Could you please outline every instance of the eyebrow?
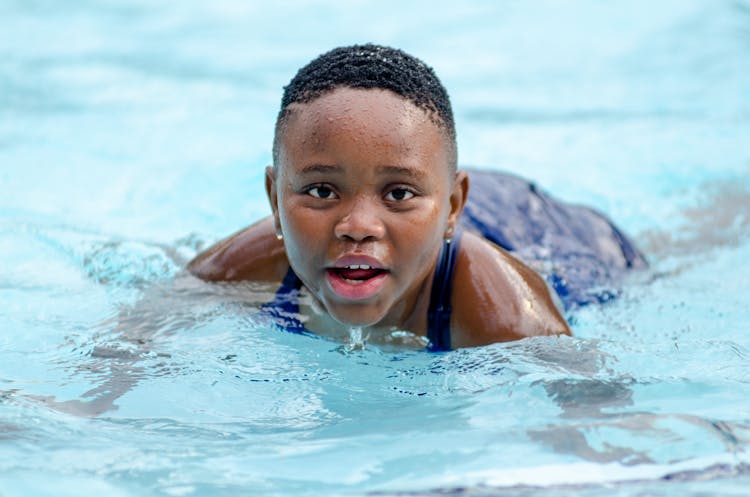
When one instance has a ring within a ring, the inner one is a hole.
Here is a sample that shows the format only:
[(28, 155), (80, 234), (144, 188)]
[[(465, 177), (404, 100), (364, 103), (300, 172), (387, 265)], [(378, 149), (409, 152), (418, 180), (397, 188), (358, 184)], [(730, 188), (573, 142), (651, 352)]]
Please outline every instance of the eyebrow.
[[(381, 165), (376, 167), (377, 174), (395, 174), (407, 176), (416, 179), (422, 179), (427, 176), (425, 172), (420, 170), (404, 166), (388, 165)], [(345, 168), (339, 165), (317, 164), (310, 164), (301, 169), (300, 174), (304, 175), (317, 173), (319, 174), (342, 173)]]
[(343, 170), (342, 166), (334, 165), (317, 164), (314, 164), (303, 167), (300, 173), (304, 175), (308, 174), (321, 173), (331, 173), (342, 172)]
[(404, 166), (388, 165), (382, 165), (377, 167), (377, 172), (387, 174), (396, 174), (408, 176), (415, 179), (422, 179), (427, 175), (424, 171)]

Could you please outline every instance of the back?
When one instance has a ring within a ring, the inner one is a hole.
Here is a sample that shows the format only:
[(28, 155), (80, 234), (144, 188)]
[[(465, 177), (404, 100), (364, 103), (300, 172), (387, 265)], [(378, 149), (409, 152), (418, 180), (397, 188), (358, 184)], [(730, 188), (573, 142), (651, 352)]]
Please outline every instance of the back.
[(461, 219), (461, 225), (468, 230), (477, 232), (492, 242), (509, 251), (542, 275), (560, 296), (566, 310), (591, 303), (607, 301), (616, 295), (619, 283), (628, 270), (648, 267), (646, 260), (630, 241), (604, 216), (591, 209), (562, 202), (537, 189), (535, 184), (513, 175), (494, 171), (468, 170), (471, 184), (469, 195)]

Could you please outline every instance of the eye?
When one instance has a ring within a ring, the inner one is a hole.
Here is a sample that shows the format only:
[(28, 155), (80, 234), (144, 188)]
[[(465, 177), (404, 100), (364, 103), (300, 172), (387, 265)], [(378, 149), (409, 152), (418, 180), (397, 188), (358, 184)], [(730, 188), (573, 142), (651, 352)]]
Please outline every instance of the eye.
[(414, 193), (406, 188), (394, 188), (387, 193), (385, 197), (387, 201), (400, 201), (407, 200), (414, 197)]
[(332, 199), (336, 197), (334, 191), (330, 188), (324, 185), (316, 185), (309, 187), (306, 191), (310, 196), (321, 199)]

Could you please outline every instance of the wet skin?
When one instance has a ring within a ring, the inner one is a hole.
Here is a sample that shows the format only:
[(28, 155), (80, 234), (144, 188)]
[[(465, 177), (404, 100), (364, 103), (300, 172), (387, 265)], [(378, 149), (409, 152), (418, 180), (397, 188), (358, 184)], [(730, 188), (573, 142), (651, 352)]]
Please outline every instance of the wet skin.
[[(223, 241), (198, 256), (187, 267), (194, 275), (209, 281), (264, 281), (279, 285), (291, 263), (313, 302), (305, 325), (312, 331), (344, 330), (356, 325), (372, 335), (399, 329), (425, 336), (433, 273), (443, 239), (452, 237), (468, 192), (468, 178), (464, 172), (452, 173), (450, 142), (426, 112), (387, 90), (339, 88), (305, 104), (294, 104), (283, 132), (277, 168), (267, 168), (266, 185), (273, 215)], [(498, 247), (471, 233), (464, 233), (457, 261), (452, 296), (451, 335), (453, 347), (474, 346), (537, 335), (570, 334), (567, 325), (556, 309), (541, 278)]]

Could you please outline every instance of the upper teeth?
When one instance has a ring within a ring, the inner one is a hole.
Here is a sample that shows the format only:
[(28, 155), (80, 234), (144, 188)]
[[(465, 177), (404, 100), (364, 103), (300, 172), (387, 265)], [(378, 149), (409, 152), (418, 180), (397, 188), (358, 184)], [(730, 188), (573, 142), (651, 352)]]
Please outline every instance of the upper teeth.
[(350, 265), (346, 266), (347, 269), (354, 270), (359, 269), (364, 270), (368, 270), (372, 268), (368, 265), (361, 264), (359, 265)]

